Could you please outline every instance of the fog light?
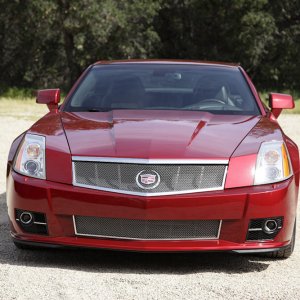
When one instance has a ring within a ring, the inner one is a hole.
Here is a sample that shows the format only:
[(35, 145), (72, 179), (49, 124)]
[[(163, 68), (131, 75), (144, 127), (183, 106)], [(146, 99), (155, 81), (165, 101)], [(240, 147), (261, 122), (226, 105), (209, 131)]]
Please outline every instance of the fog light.
[(48, 231), (46, 215), (44, 213), (40, 212), (24, 211), (26, 210), (15, 209), (15, 219), (19, 226), (20, 226), (21, 230), (27, 233), (35, 234), (48, 235)]
[(20, 219), (21, 223), (25, 224), (26, 225), (30, 225), (28, 224), (32, 223), (33, 219), (33, 217), (31, 213), (27, 212), (23, 212), (20, 216)]
[(268, 234), (272, 234), (273, 233), (277, 230), (278, 226), (278, 224), (276, 220), (272, 220), (273, 219), (269, 220), (266, 220), (263, 227), (263, 231)]

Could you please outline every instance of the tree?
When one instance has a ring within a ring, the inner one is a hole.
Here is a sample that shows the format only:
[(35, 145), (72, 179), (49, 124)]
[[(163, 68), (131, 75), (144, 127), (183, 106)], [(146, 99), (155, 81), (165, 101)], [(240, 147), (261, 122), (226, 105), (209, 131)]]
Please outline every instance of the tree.
[(33, 84), (46, 87), (54, 84), (69, 88), (84, 68), (93, 61), (104, 59), (127, 58), (131, 57), (140, 58), (145, 58), (152, 55), (159, 37), (151, 25), (160, 7), (161, 0), (105, 0), (101, 1), (91, 0), (76, 0), (72, 1), (64, 0), (37, 0), (25, 1), (19, 0), (9, 1), (5, 0), (1, 4), (3, 20), (0, 24), (1, 35), (3, 44), (1, 48), (2, 55), (1, 69), (8, 69), (10, 73), (10, 80), (5, 79), (3, 74), (1, 79), (10, 85), (19, 84), (31, 86)]
[(61, 87), (67, 90), (86, 66), (98, 60), (133, 58), (174, 58), (239, 62), (250, 74), (259, 88), (293, 89), (300, 90), (299, 78), (300, 48), (300, 2), (295, 0), (102, 0), (0, 0), (0, 56), (0, 84), (33, 87)]

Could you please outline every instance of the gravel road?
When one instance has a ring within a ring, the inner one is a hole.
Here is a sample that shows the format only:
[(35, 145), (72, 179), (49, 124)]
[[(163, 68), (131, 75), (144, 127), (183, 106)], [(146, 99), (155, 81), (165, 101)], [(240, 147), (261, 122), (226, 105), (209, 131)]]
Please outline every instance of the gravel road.
[[(8, 222), (6, 210), (5, 177), (5, 166), (7, 154), (11, 141), (20, 133), (30, 126), (32, 121), (10, 116), (0, 115), (0, 135), (1, 139), (0, 158), (0, 299), (97, 299), (242, 299), (300, 299), (300, 244), (299, 240), (300, 222), (298, 222), (298, 244), (293, 255), (290, 259), (277, 261), (251, 256), (243, 256), (231, 254), (210, 253), (194, 254), (148, 254), (87, 250), (46, 250), (22, 251), (15, 248), (10, 239)], [(300, 116), (294, 115), (282, 115), (279, 120), (287, 135), (291, 136), (300, 146)]]

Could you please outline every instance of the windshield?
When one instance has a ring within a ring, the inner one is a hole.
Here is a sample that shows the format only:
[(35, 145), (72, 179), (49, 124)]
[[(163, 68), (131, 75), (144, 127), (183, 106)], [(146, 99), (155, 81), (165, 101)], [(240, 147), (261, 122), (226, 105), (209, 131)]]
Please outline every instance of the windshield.
[(88, 73), (81, 82), (65, 106), (64, 111), (74, 112), (91, 111), (89, 112), (106, 111), (121, 109), (150, 110), (180, 110), (203, 111), (219, 114), (256, 115), (260, 114), (255, 100), (240, 70), (236, 68), (190, 64), (191, 65), (173, 64), (121, 64), (99, 65), (92, 67)]

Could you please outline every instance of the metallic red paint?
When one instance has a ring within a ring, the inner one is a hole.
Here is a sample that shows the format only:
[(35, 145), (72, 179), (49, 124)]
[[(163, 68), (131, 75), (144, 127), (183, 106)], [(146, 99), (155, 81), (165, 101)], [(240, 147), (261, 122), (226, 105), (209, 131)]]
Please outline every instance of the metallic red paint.
[[(185, 111), (146, 111), (114, 110), (110, 112), (92, 112), (70, 113), (59, 110), (50, 112), (31, 127), (28, 132), (46, 136), (46, 181), (20, 175), (12, 170), (14, 158), (24, 135), (17, 138), (12, 145), (8, 158), (7, 187), (8, 210), (13, 238), (17, 240), (62, 245), (145, 251), (241, 250), (278, 248), (288, 245), (291, 239), (296, 212), (299, 183), (299, 153), (296, 144), (284, 135), (272, 113), (266, 111), (250, 79), (242, 68), (236, 66), (218, 65), (225, 68), (240, 68), (261, 110), (261, 116), (214, 115), (209, 113)], [(224, 190), (171, 196), (141, 197), (76, 187), (72, 185), (72, 155), (81, 156), (182, 159), (229, 159), (229, 165)], [(149, 220), (174, 219), (182, 220), (217, 219), (223, 220), (220, 239), (209, 241), (149, 241), (115, 240), (75, 237), (72, 215), (79, 215)], [(291, 159), (294, 174), (291, 178), (280, 183), (257, 186), (253, 186), (253, 172), (255, 168), (256, 156), (263, 141), (282, 140), (286, 143)], [(273, 241), (257, 242), (246, 242), (249, 219), (274, 217), (284, 216), (284, 226)], [(47, 215), (49, 236), (42, 236), (24, 233), (15, 220), (14, 208), (43, 212)], [(88, 68), (78, 80), (69, 93), (64, 103), (66, 103), (88, 71)], [(172, 63), (171, 61), (157, 61), (161, 63)], [(135, 60), (128, 63), (141, 63)], [(187, 62), (192, 65), (199, 62)]]
[(292, 109), (296, 106), (295, 105), (294, 101), (291, 95), (274, 93), (270, 93), (269, 98), (269, 105), (274, 116), (277, 118), (280, 114), (283, 109)]
[(60, 102), (60, 89), (48, 89), (46, 90), (38, 90), (37, 94), (36, 103), (41, 104), (47, 104), (48, 107), (51, 112), (53, 110), (56, 111), (58, 107), (58, 103)]
[[(108, 112), (92, 113), (88, 112), (74, 113), (62, 112), (61, 117), (72, 155), (77, 156), (92, 156), (146, 158), (179, 158), (228, 159), (241, 141), (257, 123), (260, 118), (251, 116), (240, 116), (214, 115), (209, 113), (188, 111), (169, 111), (167, 115), (165, 111), (155, 110), (151, 111), (135, 110), (115, 110)], [(216, 141), (221, 146), (216, 148)], [(166, 135), (169, 140), (166, 142)]]
[[(19, 240), (78, 246), (147, 251), (157, 251), (234, 250), (281, 247), (288, 244), (292, 234), (297, 202), (291, 200), (295, 194), (297, 188), (294, 178), (274, 185), (268, 185), (230, 189), (222, 191), (160, 197), (148, 197), (130, 196), (75, 187), (69, 185), (40, 180), (32, 178), (27, 178), (12, 171), (8, 179), (8, 210), (12, 228), (13, 236)], [(75, 236), (72, 218), (72, 214), (133, 219), (164, 220), (178, 219), (182, 220), (207, 219), (223, 219), (220, 241), (139, 241), (84, 238)], [(280, 215), (284, 216), (285, 222), (284, 227), (273, 242), (245, 242), (249, 220), (255, 218), (261, 218)], [(38, 211), (46, 213), (49, 226), (49, 237), (27, 234), (22, 231), (14, 218), (14, 206), (22, 209)]]
[(250, 78), (243, 68), (241, 67), (239, 67), (239, 69), (243, 75), (247, 82), (251, 90), (253, 95), (255, 98), (260, 109), (262, 115), (264, 116), (266, 115), (266, 111), (263, 102), (261, 100), (259, 95), (255, 87)]
[[(229, 164), (228, 170), (226, 178), (225, 189), (228, 188), (252, 186), (254, 182), (254, 177), (255, 167), (257, 156), (256, 154), (251, 154), (253, 155), (249, 155), (233, 157), (230, 159)], [(240, 175), (243, 174), (243, 176)]]

